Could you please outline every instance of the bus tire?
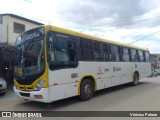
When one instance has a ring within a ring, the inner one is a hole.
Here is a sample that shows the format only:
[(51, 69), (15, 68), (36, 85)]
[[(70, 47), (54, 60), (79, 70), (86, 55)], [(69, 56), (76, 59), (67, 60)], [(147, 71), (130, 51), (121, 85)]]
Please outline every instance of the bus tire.
[(139, 76), (138, 73), (134, 73), (133, 78), (132, 86), (133, 85), (134, 86), (138, 85), (139, 80)]
[(81, 84), (80, 89), (80, 96), (81, 100), (85, 100), (84, 101), (91, 99), (94, 93), (94, 86), (93, 82), (89, 79), (84, 79)]

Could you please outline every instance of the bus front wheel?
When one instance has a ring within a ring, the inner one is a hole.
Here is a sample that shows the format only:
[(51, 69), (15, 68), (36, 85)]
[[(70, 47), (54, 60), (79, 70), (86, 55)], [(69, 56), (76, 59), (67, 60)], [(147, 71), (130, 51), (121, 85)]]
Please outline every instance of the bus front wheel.
[(81, 84), (80, 89), (80, 98), (85, 101), (91, 99), (94, 93), (94, 87), (93, 82), (89, 79), (84, 79)]
[(132, 86), (133, 85), (134, 86), (138, 85), (139, 80), (139, 76), (138, 73), (134, 73), (133, 78)]

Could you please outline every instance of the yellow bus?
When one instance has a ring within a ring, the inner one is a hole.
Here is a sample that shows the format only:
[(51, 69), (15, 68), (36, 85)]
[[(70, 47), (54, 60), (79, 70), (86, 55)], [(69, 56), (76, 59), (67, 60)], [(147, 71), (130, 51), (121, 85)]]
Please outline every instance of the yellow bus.
[(49, 25), (45, 25), (26, 31), (17, 37), (16, 44), (16, 49), (14, 73), (14, 90), (17, 95), (22, 98), (32, 101), (37, 101), (47, 103), (74, 96), (79, 96), (83, 100), (88, 100), (93, 97), (94, 93), (99, 90), (122, 84), (128, 83), (132, 83), (133, 85), (137, 85), (140, 79), (151, 75), (151, 71), (150, 56), (148, 49), (145, 49), (116, 42), (92, 36), (69, 30)]

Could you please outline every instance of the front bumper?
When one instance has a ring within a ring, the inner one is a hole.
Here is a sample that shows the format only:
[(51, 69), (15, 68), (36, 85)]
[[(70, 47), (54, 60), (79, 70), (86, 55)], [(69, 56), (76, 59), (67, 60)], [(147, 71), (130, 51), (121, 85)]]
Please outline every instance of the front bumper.
[[(18, 90), (14, 85), (14, 91), (16, 94), (17, 95), (22, 98), (30, 101), (36, 101), (40, 102), (49, 103), (50, 101), (49, 96), (49, 92), (48, 88), (43, 88), (39, 91), (24, 91)], [(41, 98), (37, 98), (37, 96), (43, 96)]]
[(2, 86), (1, 88), (0, 86), (0, 93), (4, 93), (7, 92), (7, 87), (6, 86)]
[(4, 93), (7, 92), (7, 88), (3, 89), (0, 88), (0, 93)]

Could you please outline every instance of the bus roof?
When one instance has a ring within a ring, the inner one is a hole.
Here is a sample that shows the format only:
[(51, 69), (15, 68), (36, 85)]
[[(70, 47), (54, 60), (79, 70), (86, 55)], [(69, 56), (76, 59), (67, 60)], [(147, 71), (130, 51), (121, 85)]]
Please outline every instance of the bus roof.
[(93, 36), (78, 32), (62, 28), (50, 25), (45, 25), (43, 26), (54, 31), (59, 32), (66, 34), (67, 34), (80, 37), (83, 38), (89, 39), (97, 41), (104, 42), (111, 44), (122, 46), (132, 48), (141, 50), (146, 51), (150, 51), (147, 49), (141, 48), (139, 47), (126, 44), (114, 41), (113, 41), (106, 39), (101, 38)]

